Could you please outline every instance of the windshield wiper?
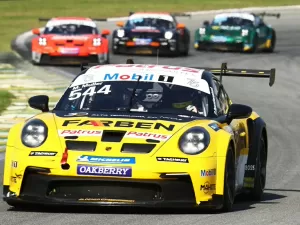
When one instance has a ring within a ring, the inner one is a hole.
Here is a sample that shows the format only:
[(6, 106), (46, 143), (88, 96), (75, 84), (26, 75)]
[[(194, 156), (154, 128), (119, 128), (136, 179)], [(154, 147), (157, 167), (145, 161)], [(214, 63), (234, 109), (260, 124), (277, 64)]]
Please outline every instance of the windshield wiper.
[(138, 78), (135, 86), (133, 90), (132, 91), (132, 95), (131, 95), (128, 107), (128, 111), (130, 112), (133, 104), (133, 100), (136, 96), (134, 95), (136, 95), (136, 91), (140, 81), (140, 79), (143, 77), (139, 75), (138, 74)]

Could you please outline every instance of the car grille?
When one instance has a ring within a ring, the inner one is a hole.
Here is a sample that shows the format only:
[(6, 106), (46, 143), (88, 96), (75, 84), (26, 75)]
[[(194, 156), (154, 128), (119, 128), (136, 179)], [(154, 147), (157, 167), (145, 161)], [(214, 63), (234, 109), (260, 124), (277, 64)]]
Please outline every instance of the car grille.
[(158, 200), (160, 197), (161, 190), (159, 186), (155, 184), (150, 184), (129, 182), (107, 181), (87, 181), (89, 182), (81, 181), (57, 181), (55, 182), (51, 182), (48, 189), (47, 196), (53, 198), (65, 199), (69, 200), (90, 199), (96, 198), (99, 199), (118, 199), (122, 200), (145, 201), (149, 201)]

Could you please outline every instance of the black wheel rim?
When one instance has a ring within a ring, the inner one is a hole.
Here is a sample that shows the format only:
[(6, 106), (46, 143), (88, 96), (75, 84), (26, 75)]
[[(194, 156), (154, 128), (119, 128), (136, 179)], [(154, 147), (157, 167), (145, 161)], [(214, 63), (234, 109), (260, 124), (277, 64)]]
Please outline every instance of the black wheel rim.
[(259, 167), (260, 169), (260, 178), (261, 188), (263, 189), (265, 188), (266, 180), (266, 171), (267, 157), (266, 153), (265, 144), (264, 140), (261, 140), (260, 153)]

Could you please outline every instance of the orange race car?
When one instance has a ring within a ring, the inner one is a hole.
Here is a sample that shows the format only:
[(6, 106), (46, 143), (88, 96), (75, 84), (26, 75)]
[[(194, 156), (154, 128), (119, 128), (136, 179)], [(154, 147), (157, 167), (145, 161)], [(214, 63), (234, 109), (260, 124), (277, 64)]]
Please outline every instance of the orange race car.
[(78, 64), (88, 62), (104, 64), (109, 64), (109, 42), (107, 37), (111, 32), (108, 30), (104, 30), (100, 33), (96, 25), (95, 21), (105, 21), (105, 19), (95, 19), (75, 17), (59, 17), (50, 19), (40, 18), (39, 21), (48, 21), (42, 32), (40, 29), (33, 29), (32, 33), (38, 36), (32, 39), (32, 60), (33, 64)]

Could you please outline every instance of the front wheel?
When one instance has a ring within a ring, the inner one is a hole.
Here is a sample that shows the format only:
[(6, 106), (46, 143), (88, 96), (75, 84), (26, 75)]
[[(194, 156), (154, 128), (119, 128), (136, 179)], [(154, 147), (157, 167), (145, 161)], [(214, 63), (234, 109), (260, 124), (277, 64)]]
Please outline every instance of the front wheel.
[(235, 197), (235, 160), (234, 151), (231, 145), (230, 145), (228, 149), (227, 155), (226, 158), (225, 177), (224, 178), (224, 190), (223, 201), (223, 205), (220, 211), (224, 212), (228, 212), (232, 210)]
[(270, 53), (274, 52), (275, 47), (276, 43), (276, 34), (273, 30), (272, 37), (270, 45), (270, 48), (265, 49), (265, 52), (269, 52)]

